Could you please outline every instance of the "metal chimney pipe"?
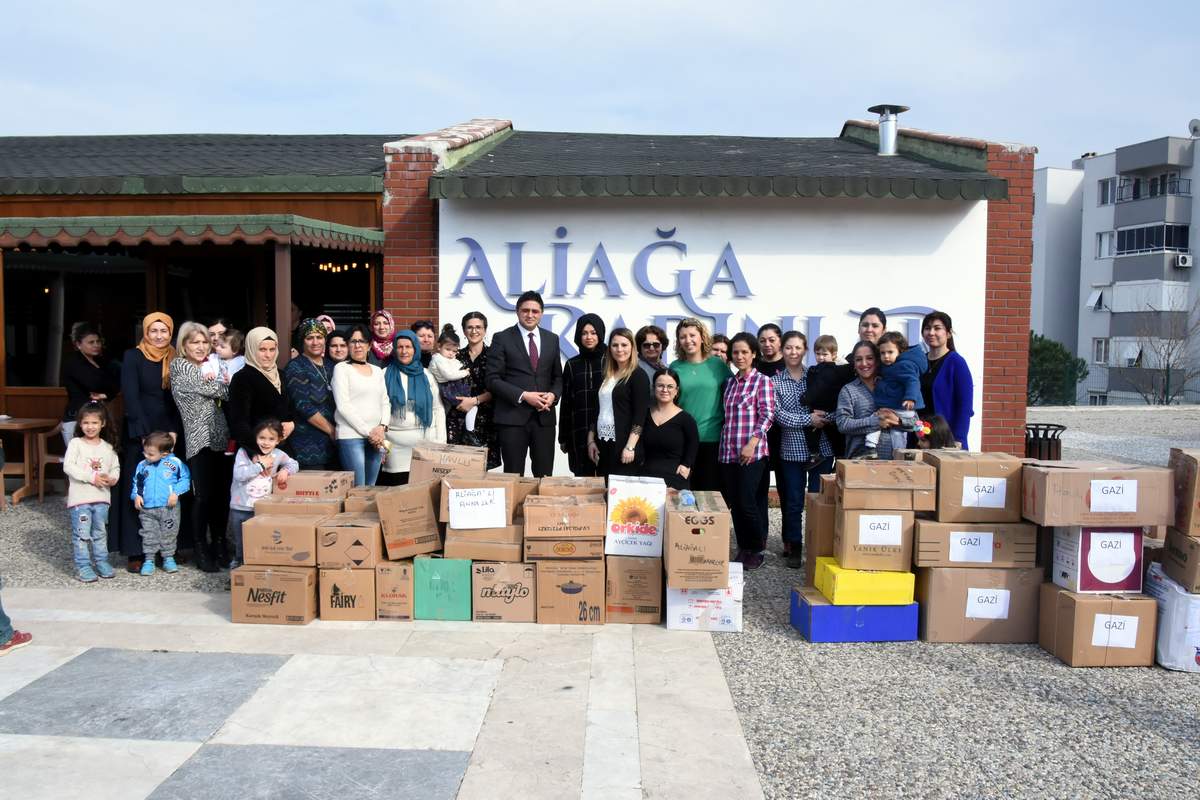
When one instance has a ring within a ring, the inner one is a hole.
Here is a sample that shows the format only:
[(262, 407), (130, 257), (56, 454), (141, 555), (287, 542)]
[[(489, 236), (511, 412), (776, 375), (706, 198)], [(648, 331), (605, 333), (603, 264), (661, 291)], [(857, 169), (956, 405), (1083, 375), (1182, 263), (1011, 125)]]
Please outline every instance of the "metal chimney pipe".
[(888, 104), (871, 106), (868, 111), (879, 115), (878, 125), (879, 139), (878, 155), (883, 156), (894, 156), (898, 155), (897, 146), (898, 123), (897, 115), (910, 110), (907, 106)]

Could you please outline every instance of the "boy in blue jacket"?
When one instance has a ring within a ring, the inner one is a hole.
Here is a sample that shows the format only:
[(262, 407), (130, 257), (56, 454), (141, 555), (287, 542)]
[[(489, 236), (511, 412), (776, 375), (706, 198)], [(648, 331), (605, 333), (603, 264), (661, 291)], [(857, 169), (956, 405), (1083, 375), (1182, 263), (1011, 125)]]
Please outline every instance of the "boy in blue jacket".
[(874, 396), (877, 407), (895, 410), (902, 424), (882, 433), (891, 437), (893, 451), (906, 447), (908, 433), (915, 430), (918, 422), (917, 411), (924, 408), (920, 379), (929, 369), (927, 356), (921, 347), (909, 347), (905, 338), (900, 332), (890, 331), (881, 335), (877, 343), (882, 364), (874, 391)]
[(140, 530), (145, 558), (140, 574), (146, 577), (155, 572), (155, 555), (162, 551), (164, 572), (174, 573), (178, 570), (174, 558), (180, 522), (179, 496), (190, 489), (190, 474), (185, 464), (173, 454), (174, 440), (169, 433), (158, 431), (143, 437), (143, 460), (138, 465), (133, 476), (131, 497), (139, 514)]

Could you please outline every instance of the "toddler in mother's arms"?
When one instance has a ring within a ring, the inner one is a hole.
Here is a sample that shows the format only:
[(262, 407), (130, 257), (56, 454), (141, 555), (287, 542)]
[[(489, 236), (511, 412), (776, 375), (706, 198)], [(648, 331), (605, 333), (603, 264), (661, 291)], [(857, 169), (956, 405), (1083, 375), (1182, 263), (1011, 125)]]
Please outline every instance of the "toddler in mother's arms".
[(879, 350), (881, 365), (874, 393), (877, 407), (891, 409), (900, 417), (901, 424), (883, 434), (891, 436), (893, 450), (902, 449), (906, 446), (908, 433), (916, 430), (918, 423), (917, 411), (924, 408), (920, 378), (929, 368), (927, 357), (923, 349), (918, 346), (910, 347), (902, 333), (890, 331), (880, 336), (877, 345)]

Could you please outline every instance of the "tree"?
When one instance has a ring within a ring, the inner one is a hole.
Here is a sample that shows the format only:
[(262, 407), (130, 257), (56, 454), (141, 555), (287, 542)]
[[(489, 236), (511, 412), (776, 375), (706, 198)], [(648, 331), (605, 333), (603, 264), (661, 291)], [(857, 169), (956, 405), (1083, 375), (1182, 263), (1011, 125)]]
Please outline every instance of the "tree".
[[(1110, 385), (1110, 389), (1124, 389), (1135, 392), (1149, 405), (1169, 405), (1175, 403), (1189, 386), (1200, 380), (1200, 355), (1196, 352), (1200, 344), (1200, 313), (1195, 305), (1188, 311), (1162, 311), (1149, 304), (1145, 305), (1151, 317), (1141, 327), (1135, 343), (1136, 354), (1128, 357), (1132, 363), (1127, 367), (1119, 365), (1118, 372), (1120, 380), (1117, 385)], [(1170, 304), (1166, 308), (1186, 306), (1186, 288), (1181, 288), (1182, 297), (1168, 298)]]
[(1029, 362), (1027, 385), (1027, 404), (1032, 405), (1070, 405), (1075, 403), (1077, 384), (1087, 378), (1088, 370), (1085, 360), (1076, 357), (1061, 343), (1030, 331)]

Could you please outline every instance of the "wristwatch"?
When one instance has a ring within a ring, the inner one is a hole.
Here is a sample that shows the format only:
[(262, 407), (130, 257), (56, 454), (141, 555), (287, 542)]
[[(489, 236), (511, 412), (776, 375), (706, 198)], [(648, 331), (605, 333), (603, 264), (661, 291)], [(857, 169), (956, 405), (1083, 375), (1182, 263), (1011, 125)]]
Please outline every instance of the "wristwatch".
[(634, 448), (627, 447), (623, 448), (625, 452), (634, 453), (636, 452)]

